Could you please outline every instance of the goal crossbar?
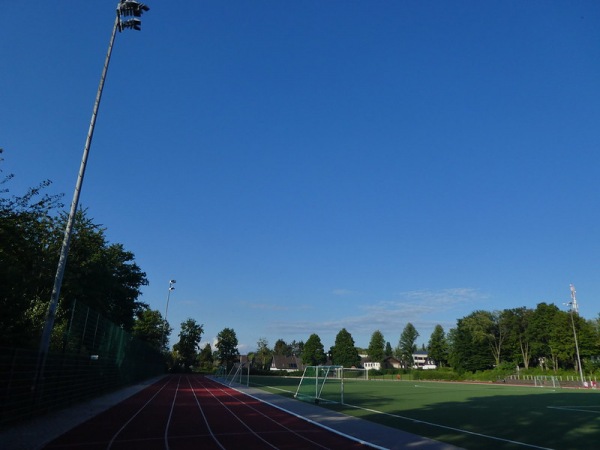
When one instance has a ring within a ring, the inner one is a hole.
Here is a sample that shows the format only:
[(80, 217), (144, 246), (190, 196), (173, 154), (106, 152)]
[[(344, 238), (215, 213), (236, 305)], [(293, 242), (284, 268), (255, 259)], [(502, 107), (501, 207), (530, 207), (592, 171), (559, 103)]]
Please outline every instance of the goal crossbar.
[(363, 380), (367, 380), (368, 372), (364, 369), (348, 368), (338, 365), (330, 365), (328, 366), (306, 366), (304, 370), (296, 391), (294, 397), (298, 399), (314, 401), (315, 403), (326, 402), (344, 403), (344, 381)]

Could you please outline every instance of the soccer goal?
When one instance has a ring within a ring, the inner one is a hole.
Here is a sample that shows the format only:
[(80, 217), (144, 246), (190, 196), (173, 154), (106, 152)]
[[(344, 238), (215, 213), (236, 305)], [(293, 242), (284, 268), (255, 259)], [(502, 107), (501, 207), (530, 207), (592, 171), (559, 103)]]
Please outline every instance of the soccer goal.
[(346, 368), (336, 365), (334, 366), (309, 366), (305, 367), (294, 397), (301, 400), (313, 402), (317, 404), (321, 402), (340, 403), (344, 403), (344, 383), (349, 381), (368, 380), (368, 371), (364, 369)]
[(228, 375), (226, 376), (225, 381), (230, 387), (234, 382), (236, 383), (249, 385), (249, 377), (250, 375), (249, 370), (249, 366), (244, 370), (246, 365), (242, 363), (235, 363)]
[(363, 368), (342, 368), (342, 374), (343, 380), (348, 381), (359, 380), (368, 380), (368, 370)]
[(534, 383), (536, 387), (546, 387), (561, 388), (560, 383), (557, 376), (535, 376), (534, 379)]

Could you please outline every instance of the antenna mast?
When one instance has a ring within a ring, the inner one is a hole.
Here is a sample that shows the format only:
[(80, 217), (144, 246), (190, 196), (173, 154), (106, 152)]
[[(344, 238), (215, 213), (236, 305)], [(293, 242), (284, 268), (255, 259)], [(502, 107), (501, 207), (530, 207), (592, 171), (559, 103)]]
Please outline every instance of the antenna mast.
[(575, 286), (572, 284), (570, 284), (571, 296), (572, 301), (571, 302), (571, 308), (573, 312), (578, 313), (578, 306), (576, 298), (576, 293)]

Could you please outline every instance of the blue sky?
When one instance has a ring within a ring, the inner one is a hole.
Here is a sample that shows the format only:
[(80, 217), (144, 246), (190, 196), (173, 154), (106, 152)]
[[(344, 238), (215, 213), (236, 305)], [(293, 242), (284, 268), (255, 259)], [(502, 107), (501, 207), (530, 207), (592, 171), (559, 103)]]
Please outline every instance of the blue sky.
[[(204, 325), (203, 343), (211, 342), (225, 326), (235, 329), (243, 353), (254, 350), (259, 338), (305, 341), (311, 333), (318, 333), (327, 349), (344, 326), (359, 346), (367, 347), (372, 333), (379, 329), (394, 347), (408, 321), (416, 327), (424, 344), (437, 323), (447, 331), (462, 317), (477, 309), (491, 310), (569, 301), (569, 283), (575, 284), (583, 317), (598, 317), (600, 251), (598, 198), (600, 173), (600, 4), (596, 1), (423, 1), (190, 1), (173, 9), (173, 2), (151, 1), (140, 32), (129, 30), (117, 35), (80, 201), (91, 217), (108, 228), (107, 237), (131, 250), (150, 280), (141, 300), (164, 313), (169, 279), (178, 280), (170, 299), (168, 320), (176, 329), (170, 341), (177, 342), (178, 325), (190, 316)], [(54, 181), (50, 192), (65, 193), (65, 204), (70, 203), (117, 2), (37, 2), (24, 9), (18, 2), (0, 1), (0, 147), (5, 148), (3, 171), (17, 175), (9, 187), (16, 195), (45, 178)]]

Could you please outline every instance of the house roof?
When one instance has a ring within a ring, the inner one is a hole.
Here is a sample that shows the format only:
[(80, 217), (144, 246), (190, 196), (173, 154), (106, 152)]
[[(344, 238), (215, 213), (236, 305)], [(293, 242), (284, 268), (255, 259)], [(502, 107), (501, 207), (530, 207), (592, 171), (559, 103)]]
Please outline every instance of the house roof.
[(296, 370), (301, 370), (303, 367), (302, 362), (302, 358), (294, 356), (274, 355), (272, 360), (271, 367), (275, 367), (276, 369), (285, 370), (293, 369)]

